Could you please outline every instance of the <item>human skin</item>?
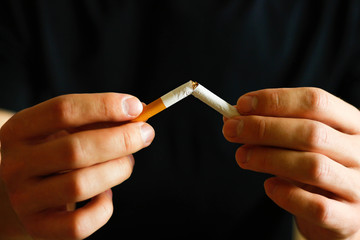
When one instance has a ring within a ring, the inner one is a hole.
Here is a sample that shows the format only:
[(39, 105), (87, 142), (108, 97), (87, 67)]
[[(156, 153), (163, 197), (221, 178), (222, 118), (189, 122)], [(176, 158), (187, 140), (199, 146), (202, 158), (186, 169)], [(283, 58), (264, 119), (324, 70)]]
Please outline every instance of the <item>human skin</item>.
[[(140, 114), (143, 108), (141, 102), (136, 98), (130, 95), (114, 93), (102, 94), (78, 94), (61, 96), (24, 110), (16, 114), (2, 126), (0, 134), (1, 146), (1, 176), (4, 183), (13, 208), (26, 231), (35, 239), (84, 239), (105, 224), (111, 216), (113, 211), (111, 187), (115, 186), (123, 182), (131, 175), (134, 163), (132, 154), (150, 145), (154, 137), (154, 130), (149, 124), (142, 122), (129, 122)], [(75, 209), (68, 208), (73, 203), (91, 199), (85, 206)]]
[[(20, 112), (7, 122), (0, 132), (2, 147), (1, 176), (5, 182), (12, 205), (25, 228), (34, 238), (51, 239), (83, 239), (105, 224), (112, 214), (112, 202), (110, 188), (122, 182), (130, 176), (133, 165), (131, 154), (150, 144), (154, 136), (152, 128), (144, 123), (128, 123), (142, 111), (138, 99), (133, 99), (134, 106), (123, 105), (122, 100), (129, 99), (130, 95), (112, 94), (90, 94), (61, 96)], [(232, 119), (225, 119), (223, 131), (226, 138), (230, 141), (244, 144), (236, 153), (236, 160), (241, 168), (273, 174), (276, 176), (265, 182), (265, 190), (269, 197), (281, 207), (295, 215), (300, 231), (309, 239), (358, 239), (360, 204), (359, 154), (360, 114), (357, 109), (323, 90), (312, 88), (297, 88), (293, 89), (268, 89), (246, 94), (239, 99), (237, 107), (242, 116)], [(66, 211), (66, 204), (92, 198), (87, 205), (74, 211)], [(145, 134), (140, 132), (144, 126)]]
[(266, 180), (264, 185), (266, 193), (276, 204), (294, 215), (300, 232), (308, 239), (360, 239), (360, 121), (360, 112), (355, 107), (332, 95), (318, 88), (294, 88), (290, 89), (266, 89), (248, 93), (240, 97), (236, 106), (241, 116), (230, 119), (224, 119), (223, 133), (226, 139), (232, 142), (244, 144), (237, 149), (235, 156), (237, 163), (241, 168), (259, 172), (268, 173), (275, 176)]

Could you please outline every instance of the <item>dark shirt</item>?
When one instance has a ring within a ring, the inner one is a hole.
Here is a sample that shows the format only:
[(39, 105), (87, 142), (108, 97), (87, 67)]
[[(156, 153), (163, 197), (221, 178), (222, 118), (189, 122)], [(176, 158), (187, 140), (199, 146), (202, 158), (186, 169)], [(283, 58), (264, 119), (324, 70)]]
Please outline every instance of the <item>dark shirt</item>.
[[(309, 86), (320, 87), (359, 107), (360, 103), (360, 36), (360, 1), (342, 0), (315, 1), (311, 0), (280, 1), (255, 0), (251, 1), (229, 0), (81, 0), (22, 0), (3, 0), (0, 4), (0, 107), (12, 110), (19, 110), (61, 94), (90, 92), (104, 92), (113, 91), (133, 94), (147, 103), (191, 79), (197, 81), (234, 105), (238, 97), (249, 91), (267, 88)], [(189, 97), (148, 121), (156, 129), (156, 138), (151, 146), (135, 154), (136, 164), (130, 179), (114, 188), (114, 214), (108, 224), (88, 239), (120, 239), (124, 236), (185, 237), (218, 237), (222, 239), (232, 236), (255, 239), (291, 239), (291, 216), (279, 208), (266, 197), (263, 188), (263, 182), (269, 175), (244, 171), (237, 166), (233, 156), (238, 145), (229, 143), (222, 136), (222, 116), (193, 97)]]

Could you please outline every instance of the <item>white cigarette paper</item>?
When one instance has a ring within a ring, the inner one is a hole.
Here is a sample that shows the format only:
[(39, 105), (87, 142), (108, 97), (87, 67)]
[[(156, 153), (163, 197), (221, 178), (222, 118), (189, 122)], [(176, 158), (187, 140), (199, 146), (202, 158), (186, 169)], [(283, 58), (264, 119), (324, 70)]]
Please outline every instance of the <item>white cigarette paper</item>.
[(220, 113), (224, 116), (228, 118), (231, 118), (236, 116), (240, 116), (240, 115), (235, 107), (231, 105), (216, 95), (198, 83), (191, 94), (200, 100)]
[(170, 92), (162, 96), (161, 99), (166, 108), (167, 108), (179, 101), (190, 95), (191, 95), (194, 90), (194, 82), (192, 81), (190, 81), (176, 88)]

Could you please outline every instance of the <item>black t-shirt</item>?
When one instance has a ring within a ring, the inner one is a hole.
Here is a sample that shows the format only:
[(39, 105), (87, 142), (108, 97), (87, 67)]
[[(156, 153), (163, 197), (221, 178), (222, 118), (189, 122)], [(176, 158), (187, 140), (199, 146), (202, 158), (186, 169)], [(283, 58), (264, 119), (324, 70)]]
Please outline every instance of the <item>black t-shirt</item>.
[[(359, 107), (360, 103), (360, 60), (359, 45), (360, 1), (340, 0), (316, 1), (311, 0), (279, 1), (255, 0), (251, 1), (229, 0), (85, 0), (81, 1), (69, 0), (3, 0), (0, 4), (0, 107), (12, 110), (19, 110), (55, 96), (69, 93), (114, 91), (133, 94), (145, 102), (149, 102), (190, 79), (197, 81), (234, 105), (238, 97), (246, 92), (264, 88), (310, 86), (320, 87)], [(291, 216), (271, 202), (264, 194), (263, 183), (267, 175), (245, 171), (237, 167), (234, 156), (237, 145), (226, 142), (221, 133), (223, 117), (193, 97), (189, 97), (148, 121), (156, 129), (156, 138), (151, 146), (135, 154), (136, 164), (131, 178), (114, 189), (114, 214), (109, 223), (88, 239), (103, 239), (142, 235), (171, 238), (177, 236), (197, 237), (218, 236), (222, 239), (232, 236), (242, 237), (249, 236), (253, 239), (291, 239)]]

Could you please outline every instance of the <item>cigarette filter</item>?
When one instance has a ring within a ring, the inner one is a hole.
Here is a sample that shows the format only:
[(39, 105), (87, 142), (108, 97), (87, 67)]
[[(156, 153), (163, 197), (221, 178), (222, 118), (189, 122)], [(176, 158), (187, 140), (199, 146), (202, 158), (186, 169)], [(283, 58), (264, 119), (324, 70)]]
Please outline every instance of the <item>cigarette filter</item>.
[(224, 116), (228, 118), (234, 117), (240, 115), (235, 107), (231, 105), (198, 83), (197, 85), (192, 93), (193, 97), (194, 96), (223, 115)]
[(190, 81), (178, 87), (166, 94), (154, 101), (144, 107), (143, 111), (137, 118), (133, 120), (131, 120), (136, 122), (141, 121), (146, 121), (151, 117), (169, 107), (179, 101), (190, 95), (193, 91), (197, 84), (192, 81)]

